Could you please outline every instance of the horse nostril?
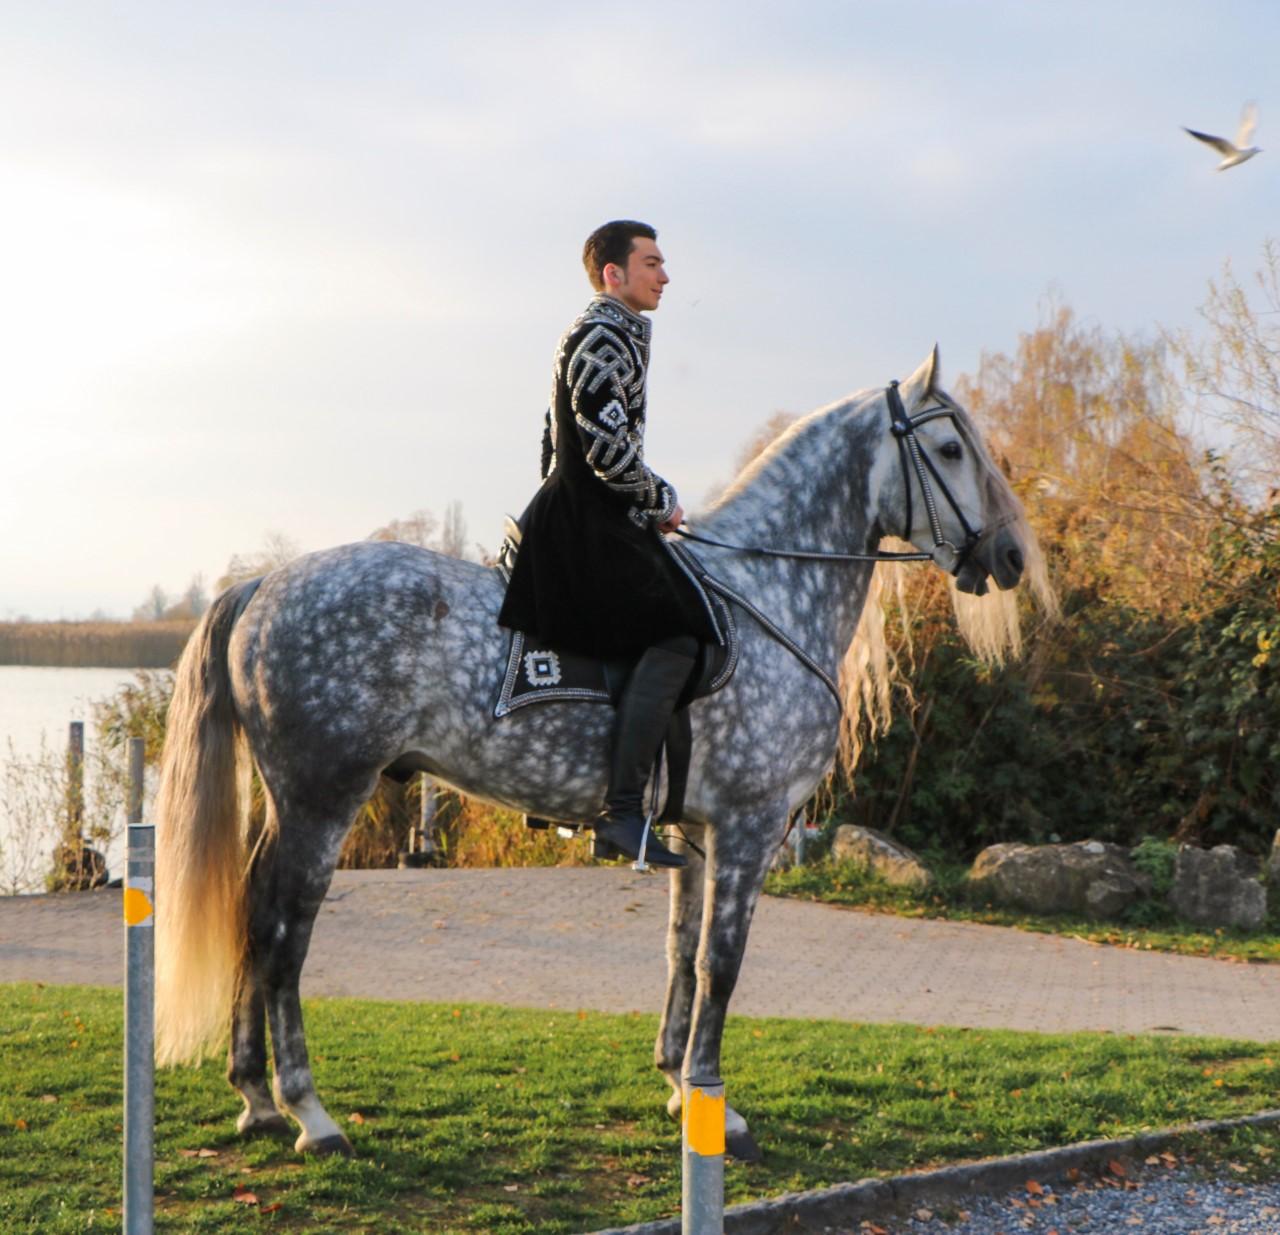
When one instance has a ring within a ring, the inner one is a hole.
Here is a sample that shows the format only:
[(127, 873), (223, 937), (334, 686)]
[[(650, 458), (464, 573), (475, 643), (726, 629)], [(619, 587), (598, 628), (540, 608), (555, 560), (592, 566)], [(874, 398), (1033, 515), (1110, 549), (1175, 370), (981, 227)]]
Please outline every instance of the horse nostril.
[(1007, 558), (1008, 564), (1016, 571), (1021, 574), (1024, 568), (1024, 557), (1022, 551), (1017, 548), (1013, 548), (1008, 551)]

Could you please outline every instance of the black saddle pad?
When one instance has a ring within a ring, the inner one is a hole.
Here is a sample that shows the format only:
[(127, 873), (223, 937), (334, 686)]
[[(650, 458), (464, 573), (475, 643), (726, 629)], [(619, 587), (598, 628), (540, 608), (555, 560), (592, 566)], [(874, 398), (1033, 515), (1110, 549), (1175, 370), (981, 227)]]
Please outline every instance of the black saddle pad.
[[(520, 708), (537, 703), (571, 701), (616, 704), (635, 661), (607, 661), (541, 645), (521, 631), (514, 631), (509, 645), (501, 688), (493, 713), (496, 720)], [(720, 597), (710, 593), (709, 600), (716, 609), (721, 631), (725, 633), (725, 645), (702, 645), (699, 664), (680, 706), (720, 690), (731, 678), (738, 661), (738, 635), (730, 609)]]

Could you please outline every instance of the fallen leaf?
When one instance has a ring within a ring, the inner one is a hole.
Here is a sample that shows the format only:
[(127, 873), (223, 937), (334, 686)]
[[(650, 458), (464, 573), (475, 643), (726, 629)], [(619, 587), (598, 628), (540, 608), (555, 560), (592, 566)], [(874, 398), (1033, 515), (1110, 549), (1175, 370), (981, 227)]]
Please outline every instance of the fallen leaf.
[(200, 1148), (197, 1152), (197, 1156), (201, 1158), (210, 1158), (219, 1156), (219, 1151), (209, 1148)]
[(180, 1149), (179, 1151), (180, 1155), (186, 1158), (196, 1158), (198, 1151), (191, 1149)]
[(517, 1192), (520, 1185), (516, 1184), (503, 1185), (503, 1190), (507, 1192)]
[(40, 1101), (43, 1103), (55, 1103), (59, 1100), (57, 1096), (50, 1093), (42, 1094)]
[(633, 1188), (640, 1187), (651, 1182), (651, 1178), (639, 1173), (632, 1173), (627, 1176), (626, 1182), (628, 1187)]
[(1245, 1165), (1235, 1162), (1231, 1162), (1227, 1164), (1232, 1171), (1242, 1174), (1247, 1173), (1248, 1169)]
[(926, 1208), (919, 1208), (914, 1213), (915, 1218), (920, 1221), (930, 1221), (933, 1217), (933, 1212)]
[(367, 1121), (361, 1112), (357, 1111), (349, 1114), (349, 1122), (355, 1124), (362, 1125)]
[(28, 1123), (23, 1119), (20, 1118), (15, 1121), (15, 1128), (19, 1131), (24, 1131), (28, 1130)]
[(1043, 1195), (1045, 1191), (1044, 1187), (1038, 1181), (1032, 1180), (1028, 1180), (1025, 1186), (1026, 1191), (1037, 1196)]
[(1069, 1182), (1075, 1183), (1079, 1181), (1081, 1177), (1081, 1173), (1079, 1169), (1073, 1167), (1068, 1169), (1066, 1176)]
[(255, 1206), (259, 1204), (259, 1199), (255, 1193), (238, 1187), (233, 1193), (232, 1199), (235, 1202), (247, 1205)]
[(283, 1208), (283, 1202), (275, 1202), (261, 1207), (260, 1213), (268, 1213), (277, 1212)]
[(459, 1053), (452, 1053), (450, 1056), (450, 1060), (454, 1062), (459, 1062), (461, 1057)]
[(1113, 1174), (1121, 1178), (1125, 1178), (1127, 1174), (1127, 1170), (1123, 1163), (1113, 1159), (1108, 1164), (1108, 1170)]

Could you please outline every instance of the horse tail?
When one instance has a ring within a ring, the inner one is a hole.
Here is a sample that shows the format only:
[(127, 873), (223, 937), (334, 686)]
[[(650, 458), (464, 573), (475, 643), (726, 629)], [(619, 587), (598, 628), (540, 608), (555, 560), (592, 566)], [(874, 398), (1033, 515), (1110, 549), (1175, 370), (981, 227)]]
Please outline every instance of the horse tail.
[(230, 587), (215, 600), (190, 637), (178, 665), (168, 716), (156, 803), (156, 971), (155, 1026), (156, 1058), (162, 1064), (197, 1062), (216, 1048), (227, 1030), (246, 946), (247, 886), (238, 768), (248, 755), (233, 704), (227, 651), (232, 629), (259, 580)]

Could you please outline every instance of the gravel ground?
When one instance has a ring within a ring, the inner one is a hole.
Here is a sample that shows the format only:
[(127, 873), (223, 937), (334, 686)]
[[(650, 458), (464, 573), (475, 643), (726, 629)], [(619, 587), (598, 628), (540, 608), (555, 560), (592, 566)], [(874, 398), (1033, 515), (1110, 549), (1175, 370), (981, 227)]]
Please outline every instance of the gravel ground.
[(945, 1221), (921, 1209), (914, 1218), (864, 1223), (841, 1235), (1070, 1235), (1128, 1235), (1276, 1235), (1280, 1230), (1280, 1181), (1257, 1183), (1205, 1178), (1195, 1170), (1178, 1169), (1110, 1186), (1095, 1183), (1068, 1185), (1061, 1191), (1045, 1185), (1043, 1195), (1022, 1192), (999, 1197), (980, 1197), (968, 1203), (959, 1220)]

